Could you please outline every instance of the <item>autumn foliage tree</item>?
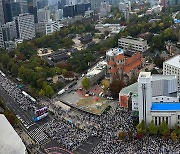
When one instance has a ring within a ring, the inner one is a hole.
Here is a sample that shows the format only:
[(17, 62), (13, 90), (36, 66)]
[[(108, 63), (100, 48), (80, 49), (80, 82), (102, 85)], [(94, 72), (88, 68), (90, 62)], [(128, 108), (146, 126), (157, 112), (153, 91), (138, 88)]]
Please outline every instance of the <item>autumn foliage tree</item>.
[(120, 91), (125, 85), (121, 80), (114, 80), (110, 83), (109, 87), (110, 91), (113, 96), (118, 96), (118, 95)]

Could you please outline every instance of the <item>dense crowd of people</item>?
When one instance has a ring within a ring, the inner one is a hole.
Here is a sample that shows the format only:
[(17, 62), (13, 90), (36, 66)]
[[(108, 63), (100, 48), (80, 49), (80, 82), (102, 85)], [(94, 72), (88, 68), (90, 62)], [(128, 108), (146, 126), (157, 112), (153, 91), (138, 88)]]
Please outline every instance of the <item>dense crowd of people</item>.
[(20, 108), (24, 110), (25, 111), (30, 110), (34, 110), (35, 108), (35, 103), (30, 99), (23, 94), (21, 90), (17, 87), (15, 83), (14, 83), (10, 80), (4, 76), (0, 73), (0, 84), (1, 86), (9, 95), (13, 99), (19, 104)]
[[(126, 141), (120, 141), (118, 138), (118, 134), (120, 131), (127, 132), (129, 131), (134, 132), (134, 137), (136, 131), (134, 130), (132, 118), (132, 113), (128, 111), (124, 110), (118, 106), (115, 108), (111, 108), (108, 112), (103, 114), (100, 116), (93, 115), (88, 113), (82, 112), (75, 110), (75, 114), (71, 115), (70, 113), (64, 111), (60, 108), (56, 109), (55, 119), (49, 122), (44, 126), (46, 127), (45, 131), (51, 138), (55, 140), (67, 149), (71, 151), (77, 150), (90, 136), (94, 136), (101, 139), (100, 141), (91, 151), (92, 154), (109, 154), (138, 153), (136, 154), (143, 153), (167, 153), (178, 154), (180, 150), (180, 143), (174, 143), (170, 140), (166, 141), (158, 137), (146, 136), (139, 140), (134, 138), (125, 140)], [(24, 110), (34, 109), (35, 105), (29, 98), (22, 94), (22, 91), (18, 88), (17, 88), (16, 84), (12, 82), (0, 73), (0, 84), (4, 89), (20, 106)], [(82, 129), (77, 128), (73, 122), (77, 122), (83, 124), (84, 124)], [(71, 121), (65, 120), (67, 116), (71, 119)]]
[[(112, 109), (106, 113), (99, 116), (94, 115), (82, 112), (78, 114), (72, 116), (59, 109), (58, 116), (56, 120), (52, 121), (52, 123), (48, 125), (46, 131), (52, 138), (56, 140), (62, 145), (69, 150), (74, 151), (79, 147), (91, 136), (95, 136), (101, 140), (91, 151), (92, 154), (108, 154), (139, 153), (153, 153), (151, 154), (158, 153), (179, 153), (180, 149), (179, 143), (174, 143), (170, 140), (166, 141), (158, 137), (146, 136), (141, 140), (135, 139), (136, 130), (134, 130), (132, 118), (131, 119), (132, 114), (128, 111), (122, 109), (118, 106), (116, 109)], [(62, 118), (68, 114), (73, 120), (78, 122), (87, 124), (87, 126), (83, 128), (83, 130), (77, 128), (73, 125), (67, 121)], [(128, 139), (124, 141), (120, 141), (118, 138), (118, 133), (121, 131), (127, 132), (129, 131), (133, 132), (133, 139)], [(90, 127), (88, 124), (91, 124)]]

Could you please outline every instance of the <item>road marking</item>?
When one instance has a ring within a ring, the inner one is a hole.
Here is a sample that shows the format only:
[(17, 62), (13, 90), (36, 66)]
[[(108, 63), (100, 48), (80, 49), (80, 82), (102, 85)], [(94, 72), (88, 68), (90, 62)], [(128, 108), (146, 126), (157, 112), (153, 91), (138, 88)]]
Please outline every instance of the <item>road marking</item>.
[(86, 142), (87, 143), (92, 145), (94, 143)]
[(81, 150), (87, 152), (85, 149), (79, 148)]

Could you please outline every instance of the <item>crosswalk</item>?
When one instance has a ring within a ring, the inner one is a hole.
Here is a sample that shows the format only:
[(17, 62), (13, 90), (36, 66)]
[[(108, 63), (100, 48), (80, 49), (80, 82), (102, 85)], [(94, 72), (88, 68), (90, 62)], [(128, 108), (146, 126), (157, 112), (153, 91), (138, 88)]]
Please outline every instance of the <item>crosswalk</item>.
[(28, 133), (32, 139), (34, 139), (37, 143), (42, 144), (45, 142), (46, 142), (50, 139), (48, 137), (44, 132), (45, 128), (44, 125), (40, 127), (34, 129), (29, 132)]

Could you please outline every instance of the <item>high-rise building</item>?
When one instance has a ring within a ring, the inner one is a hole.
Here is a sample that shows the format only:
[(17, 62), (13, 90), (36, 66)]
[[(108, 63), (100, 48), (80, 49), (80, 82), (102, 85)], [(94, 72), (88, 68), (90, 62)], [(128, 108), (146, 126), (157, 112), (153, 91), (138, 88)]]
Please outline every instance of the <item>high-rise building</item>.
[(12, 41), (17, 38), (17, 33), (15, 21), (11, 21), (13, 22), (7, 22), (6, 24), (2, 25), (2, 29), (4, 38), (4, 41)]
[(75, 8), (75, 15), (81, 15), (85, 13), (85, 4), (83, 3), (79, 3), (81, 4), (76, 4), (74, 10)]
[(37, 0), (37, 8), (40, 9), (41, 9), (48, 6), (48, 0)]
[(21, 14), (26, 13), (28, 13), (28, 5), (27, 0), (19, 0), (20, 6), (20, 8)]
[(66, 17), (71, 17), (75, 16), (75, 11), (74, 7), (76, 6), (73, 5), (67, 5), (63, 7), (63, 16)]
[(100, 11), (100, 17), (103, 17), (108, 15), (108, 14), (111, 10), (111, 5), (109, 5), (109, 2), (101, 2)]
[(63, 7), (67, 4), (66, 1), (67, 0), (59, 0), (58, 3), (58, 9), (63, 9)]
[(4, 7), (3, 0), (0, 0), (0, 24), (4, 24), (5, 22), (4, 11)]
[(28, 13), (32, 14), (33, 16), (34, 14), (34, 20), (36, 24), (38, 22), (37, 11), (37, 1), (35, 0), (28, 0)]
[(47, 8), (43, 8), (45, 9), (39, 9), (37, 12), (38, 22), (41, 22), (50, 20), (50, 10)]
[(18, 38), (20, 39), (27, 40), (33, 39), (35, 36), (35, 29), (34, 16), (29, 14), (30, 13), (25, 13), (27, 14), (21, 14), (15, 18), (16, 25), (17, 29)]
[(2, 27), (0, 25), (0, 48), (4, 48), (3, 49), (5, 48), (3, 35)]
[(103, 2), (103, 0), (90, 0), (91, 6), (92, 11), (93, 10), (97, 10), (98, 11), (101, 5), (101, 2)]
[(0, 0), (0, 15), (1, 13), (0, 18), (0, 22), (4, 24), (4, 23), (9, 22), (10, 22), (14, 19), (12, 18), (20, 14), (20, 4), (19, 2), (9, 1), (4, 0)]

